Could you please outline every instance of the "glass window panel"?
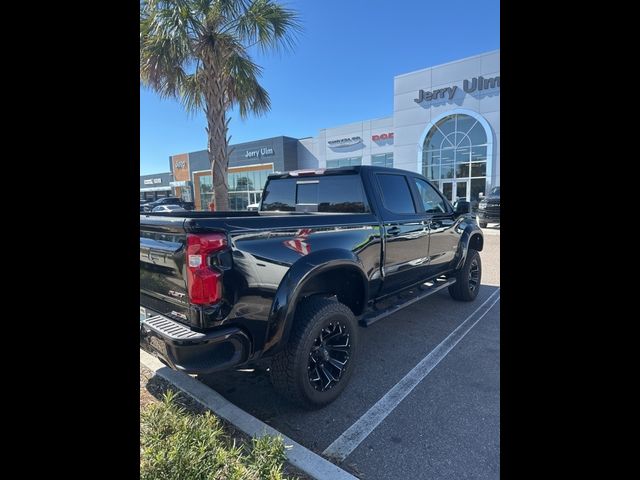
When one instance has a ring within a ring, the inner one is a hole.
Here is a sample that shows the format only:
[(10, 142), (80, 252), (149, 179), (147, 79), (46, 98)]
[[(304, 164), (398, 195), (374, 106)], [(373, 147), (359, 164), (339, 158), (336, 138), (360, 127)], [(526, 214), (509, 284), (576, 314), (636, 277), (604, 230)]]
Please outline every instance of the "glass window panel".
[(486, 161), (487, 157), (487, 147), (485, 146), (473, 146), (471, 150), (472, 161)]
[(466, 133), (470, 131), (470, 130), (474, 125), (477, 121), (476, 119), (470, 116), (466, 115), (457, 115), (457, 125), (456, 130), (460, 132)]
[(247, 175), (246, 176), (246, 172), (242, 172), (237, 181), (237, 191), (241, 191), (244, 192), (248, 190), (248, 186), (250, 181)]
[(436, 180), (430, 180), (432, 184), (437, 189), (439, 189), (439, 184), (440, 182)]
[(456, 150), (455, 157), (456, 163), (458, 163), (469, 162), (470, 160), (471, 149), (468, 147), (462, 147), (464, 148), (459, 148)]
[(436, 150), (441, 148), (441, 145), (444, 138), (443, 134), (436, 128), (432, 128), (431, 132), (428, 135), (425, 141), (424, 150)]
[(452, 147), (456, 146), (456, 133), (454, 132), (446, 136), (444, 141), (442, 144), (442, 148)]
[(441, 162), (442, 164), (453, 163), (454, 159), (454, 154), (455, 150), (452, 148), (448, 148), (446, 149), (442, 149), (441, 152)]
[(385, 155), (383, 154), (378, 154), (376, 155), (372, 155), (371, 159), (372, 165), (377, 166), (385, 166), (386, 164)]
[(446, 203), (440, 195), (434, 190), (432, 186), (420, 179), (414, 179), (417, 188), (426, 213), (447, 213), (447, 208)]
[(362, 162), (361, 161), (362, 157), (352, 157), (351, 160), (350, 165), (353, 166), (357, 166), (361, 165)]
[(486, 162), (480, 162), (478, 163), (471, 163), (471, 175), (469, 176), (475, 177), (486, 176)]
[(459, 178), (465, 178), (469, 177), (469, 165), (470, 164), (467, 163), (463, 164), (457, 164), (456, 167), (456, 177)]
[(443, 182), (442, 184), (442, 188), (441, 190), (445, 197), (450, 201), (452, 201), (452, 188), (453, 190), (452, 182)]
[(430, 179), (434, 179), (436, 180), (440, 178), (440, 166), (438, 165), (434, 165), (430, 167), (427, 167), (427, 173), (425, 176)]
[(386, 166), (390, 168), (393, 168), (393, 153), (388, 153), (387, 155), (386, 162)]
[(317, 212), (323, 212), (363, 213), (368, 211), (368, 207), (365, 201), (360, 178), (358, 175), (345, 175), (343, 176), (329, 176), (321, 178), (318, 193), (318, 203)]
[(476, 211), (479, 200), (479, 193), (486, 193), (486, 179), (482, 178), (483, 179), (473, 179), (469, 182), (471, 183), (470, 190), (470, 199), (472, 210)]
[(441, 174), (440, 178), (453, 178), (454, 174), (454, 169), (453, 165), (450, 166), (444, 165), (441, 168)]
[(473, 145), (479, 145), (487, 143), (487, 138), (486, 134), (482, 126), (478, 121), (468, 134), (470, 138)]
[(471, 143), (469, 137), (463, 134), (458, 132), (456, 135), (457, 146), (458, 148), (463, 147), (467, 147), (467, 148), (471, 146)]
[(265, 188), (263, 200), (262, 209), (268, 211), (295, 211), (296, 179), (292, 178), (290, 179), (280, 179), (272, 180)]
[(437, 125), (440, 130), (445, 136), (455, 131), (455, 114), (450, 116), (446, 117), (440, 121)]
[(467, 182), (457, 182), (456, 185), (456, 199), (465, 199), (466, 201), (467, 189)]
[(318, 189), (319, 183), (298, 183), (297, 186), (297, 195), (296, 204), (318, 204)]
[(434, 165), (432, 164), (439, 165), (440, 163), (441, 155), (440, 150), (436, 150), (438, 151), (429, 151), (423, 152), (423, 165)]
[(405, 176), (404, 175), (378, 174), (377, 177), (382, 191), (383, 203), (386, 209), (395, 213), (415, 213), (416, 211), (411, 192)]
[(338, 166), (338, 160), (327, 160), (327, 168), (337, 168)]

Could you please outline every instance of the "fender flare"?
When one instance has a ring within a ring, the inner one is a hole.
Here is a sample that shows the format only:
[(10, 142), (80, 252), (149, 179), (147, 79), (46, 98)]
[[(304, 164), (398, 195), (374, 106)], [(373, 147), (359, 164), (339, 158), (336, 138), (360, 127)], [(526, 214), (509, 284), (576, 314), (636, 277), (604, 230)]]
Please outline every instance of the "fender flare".
[(362, 264), (357, 256), (349, 250), (335, 248), (321, 250), (302, 257), (294, 263), (284, 276), (275, 294), (270, 311), (263, 353), (267, 351), (274, 352), (280, 350), (287, 343), (293, 323), (296, 309), (300, 294), (308, 282), (318, 275), (335, 268), (342, 268), (346, 267), (357, 271), (361, 277), (363, 284), (363, 306), (367, 303), (369, 283)]
[(454, 257), (455, 270), (459, 269), (463, 266), (467, 256), (469, 245), (471, 241), (474, 236), (479, 235), (484, 243), (484, 237), (482, 231), (477, 224), (473, 223), (467, 223), (461, 236), (455, 258)]

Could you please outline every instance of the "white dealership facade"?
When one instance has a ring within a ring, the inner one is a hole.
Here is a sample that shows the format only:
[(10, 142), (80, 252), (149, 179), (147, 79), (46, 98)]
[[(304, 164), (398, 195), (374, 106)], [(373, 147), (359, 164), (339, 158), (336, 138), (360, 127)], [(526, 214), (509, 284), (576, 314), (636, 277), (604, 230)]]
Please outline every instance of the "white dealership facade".
[(385, 165), (422, 173), (435, 183), (451, 201), (460, 198), (477, 201), (478, 195), (500, 185), (500, 51), (496, 50), (459, 60), (396, 76), (394, 80), (394, 108), (392, 116), (358, 122), (321, 130), (317, 137), (300, 139), (298, 145), (298, 168), (327, 168), (351, 165)]
[[(299, 139), (288, 137), (264, 139), (232, 146), (229, 174), (230, 205), (233, 210), (244, 210), (250, 204), (260, 201), (265, 181), (269, 172), (302, 169), (330, 168), (353, 165), (382, 165), (423, 173), (452, 201), (463, 198), (476, 203), (480, 193), (488, 193), (493, 187), (500, 186), (500, 51), (496, 50), (459, 60), (396, 76), (393, 85), (393, 114), (387, 117), (367, 120), (320, 130), (318, 136)], [(174, 180), (186, 181), (192, 188), (197, 209), (204, 209), (213, 192), (207, 150), (170, 156), (170, 173)], [(143, 194), (143, 181), (150, 181), (141, 176), (141, 199)], [(180, 163), (188, 165), (182, 171), (179, 167)]]

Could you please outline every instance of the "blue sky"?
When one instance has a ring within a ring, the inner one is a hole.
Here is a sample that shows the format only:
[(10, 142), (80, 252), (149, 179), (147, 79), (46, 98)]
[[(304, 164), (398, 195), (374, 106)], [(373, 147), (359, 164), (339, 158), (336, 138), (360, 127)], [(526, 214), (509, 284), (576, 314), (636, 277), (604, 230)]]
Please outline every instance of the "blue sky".
[[(393, 107), (393, 76), (398, 75), (499, 48), (499, 0), (458, 0), (440, 1), (418, 0), (291, 0), (283, 2), (299, 12), (304, 29), (292, 53), (253, 56), (264, 69), (261, 81), (271, 96), (272, 111), (261, 117), (250, 117), (242, 121), (236, 112), (231, 111), (230, 133), (232, 144), (280, 135), (300, 138), (317, 135), (320, 129), (357, 121), (391, 115)], [(188, 115), (176, 100), (162, 100), (149, 89), (140, 88), (140, 174), (169, 172), (169, 155), (206, 149), (206, 122), (202, 114)]]

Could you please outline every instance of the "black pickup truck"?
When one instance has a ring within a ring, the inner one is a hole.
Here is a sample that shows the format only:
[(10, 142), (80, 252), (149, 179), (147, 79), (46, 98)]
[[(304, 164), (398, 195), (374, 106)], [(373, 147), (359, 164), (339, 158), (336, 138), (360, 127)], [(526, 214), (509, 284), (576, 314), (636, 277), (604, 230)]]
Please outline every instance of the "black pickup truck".
[(390, 168), (364, 166), (270, 174), (265, 187), (259, 212), (188, 212), (140, 214), (140, 347), (160, 357), (168, 366), (189, 373), (204, 375), (270, 358), (270, 375), (275, 388), (291, 400), (309, 407), (320, 407), (334, 400), (347, 385), (357, 358), (359, 326), (366, 326), (445, 287), (455, 300), (472, 301), (477, 297), (481, 279), (480, 251), (483, 247), (483, 236), (466, 202), (459, 202), (456, 210), (424, 177), (416, 173)]

